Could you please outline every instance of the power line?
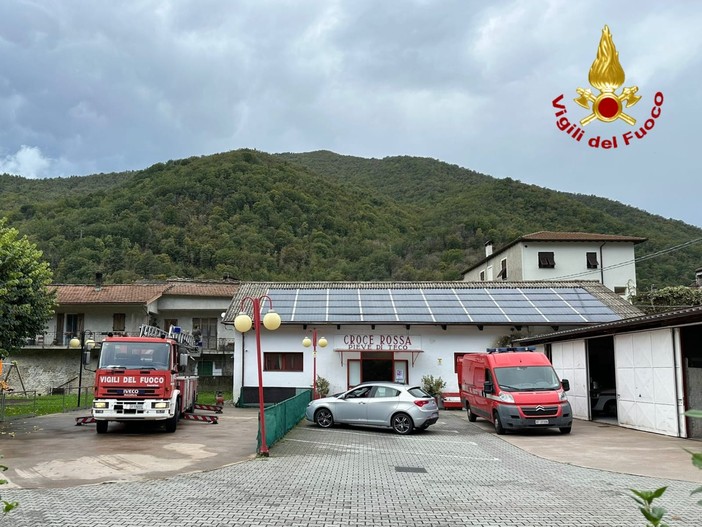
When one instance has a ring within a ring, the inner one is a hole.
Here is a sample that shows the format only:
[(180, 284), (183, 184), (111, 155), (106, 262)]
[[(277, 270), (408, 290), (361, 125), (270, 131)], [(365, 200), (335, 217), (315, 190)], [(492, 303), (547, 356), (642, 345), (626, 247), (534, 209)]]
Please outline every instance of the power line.
[[(648, 260), (659, 256), (680, 250), (696, 243), (702, 242), (702, 237), (700, 237), (675, 246), (660, 250), (660, 251), (622, 262), (601, 268), (597, 271), (602, 272), (611, 270)], [(595, 269), (586, 271), (553, 278), (553, 280), (561, 280), (589, 275), (596, 271)]]

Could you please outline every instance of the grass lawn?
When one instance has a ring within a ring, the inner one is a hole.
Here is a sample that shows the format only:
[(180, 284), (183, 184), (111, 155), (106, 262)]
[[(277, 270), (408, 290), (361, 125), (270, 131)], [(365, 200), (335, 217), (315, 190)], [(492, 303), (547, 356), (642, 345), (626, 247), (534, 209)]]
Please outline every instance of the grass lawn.
[[(34, 392), (27, 392), (26, 396), (12, 392), (4, 394), (4, 404), (0, 404), (0, 420), (9, 419), (32, 415), (36, 416), (67, 412), (81, 408), (88, 411), (92, 404), (93, 397), (92, 388), (82, 390), (80, 405), (79, 407), (77, 393), (70, 393), (51, 395), (39, 395)], [(198, 393), (197, 402), (203, 404), (216, 404), (216, 392), (203, 391)], [(232, 400), (232, 391), (223, 393), (224, 400)]]

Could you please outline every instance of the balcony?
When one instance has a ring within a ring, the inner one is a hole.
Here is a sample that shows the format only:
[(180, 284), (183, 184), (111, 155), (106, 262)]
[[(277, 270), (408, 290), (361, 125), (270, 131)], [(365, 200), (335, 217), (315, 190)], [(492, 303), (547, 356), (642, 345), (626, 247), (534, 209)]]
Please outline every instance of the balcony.
[[(63, 349), (68, 348), (69, 341), (75, 337), (80, 338), (80, 333), (64, 332), (60, 333), (52, 332), (45, 332), (35, 335), (33, 338), (27, 338), (23, 347), (25, 349)], [(201, 337), (203, 352), (233, 353), (235, 340), (230, 338), (218, 338), (215, 336)], [(86, 337), (92, 338), (96, 341), (101, 341), (109, 332), (116, 336), (138, 336), (139, 332), (139, 328), (131, 328), (125, 331), (96, 331), (91, 335), (87, 335)]]

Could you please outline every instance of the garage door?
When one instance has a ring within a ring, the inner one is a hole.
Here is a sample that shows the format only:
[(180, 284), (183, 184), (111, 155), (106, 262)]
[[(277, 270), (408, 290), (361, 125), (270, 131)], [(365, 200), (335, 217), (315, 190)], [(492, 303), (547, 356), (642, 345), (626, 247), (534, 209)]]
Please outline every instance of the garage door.
[(552, 363), (560, 379), (569, 379), (571, 390), (566, 394), (571, 405), (574, 417), (585, 420), (589, 419), (589, 404), (587, 386), (586, 355), (584, 340), (558, 342), (552, 344)]
[(674, 436), (678, 436), (673, 343), (669, 329), (621, 335), (616, 335), (614, 339), (618, 421), (622, 426)]

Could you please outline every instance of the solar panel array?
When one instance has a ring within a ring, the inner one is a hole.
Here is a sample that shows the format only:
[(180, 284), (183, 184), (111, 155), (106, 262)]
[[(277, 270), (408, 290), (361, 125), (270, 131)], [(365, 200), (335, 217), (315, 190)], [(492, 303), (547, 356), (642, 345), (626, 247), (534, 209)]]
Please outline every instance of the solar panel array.
[(500, 324), (577, 324), (607, 322), (621, 318), (614, 311), (586, 290), (579, 287), (566, 288), (562, 287), (530, 289), (526, 288), (449, 288), (397, 288), (309, 288), (270, 288), (267, 293), (274, 307), (284, 322), (315, 323), (355, 323)]

